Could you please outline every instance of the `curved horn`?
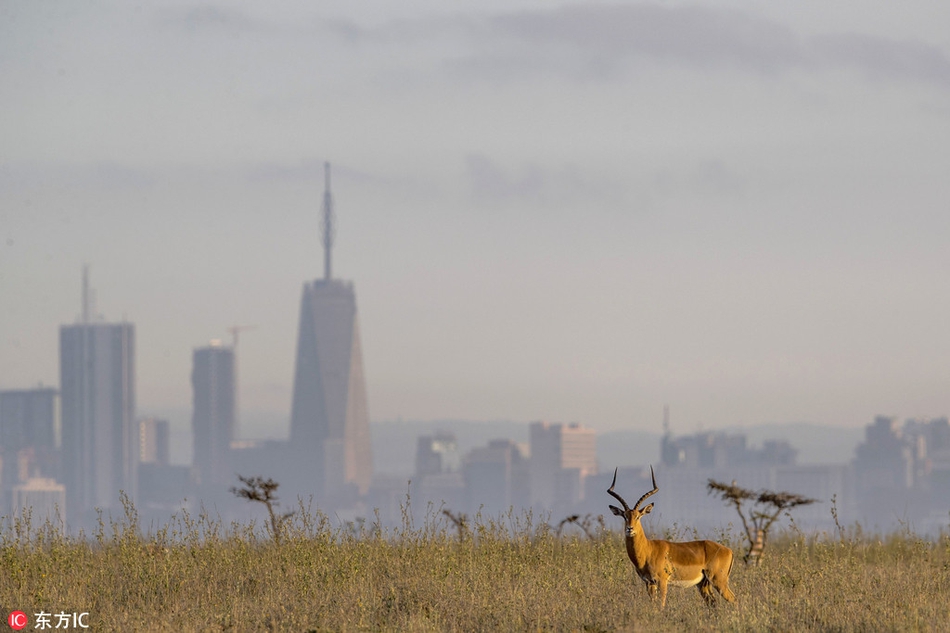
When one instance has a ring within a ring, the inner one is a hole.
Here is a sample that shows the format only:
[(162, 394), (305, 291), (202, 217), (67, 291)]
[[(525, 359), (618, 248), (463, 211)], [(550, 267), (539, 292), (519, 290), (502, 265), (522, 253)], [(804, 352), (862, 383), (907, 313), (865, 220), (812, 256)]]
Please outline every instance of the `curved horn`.
[(654, 471), (651, 464), (651, 476), (653, 484), (653, 489), (642, 496), (637, 502), (634, 507), (634, 509), (638, 509), (641, 503), (646, 499), (658, 491), (658, 487), (655, 480), (655, 476)]
[(610, 487), (607, 492), (621, 503), (625, 511), (629, 512), (630, 508), (622, 497), (618, 493), (614, 491), (614, 487), (616, 482), (617, 472), (620, 467), (616, 467), (612, 483)]

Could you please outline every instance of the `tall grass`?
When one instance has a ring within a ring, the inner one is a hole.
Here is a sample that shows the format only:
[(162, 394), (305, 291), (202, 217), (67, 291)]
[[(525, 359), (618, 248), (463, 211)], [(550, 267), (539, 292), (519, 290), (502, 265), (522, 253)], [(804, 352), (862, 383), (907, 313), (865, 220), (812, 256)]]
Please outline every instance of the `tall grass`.
[(260, 525), (224, 524), (206, 514), (180, 514), (164, 529), (143, 535), (134, 508), (127, 503), (124, 518), (105, 520), (90, 538), (69, 538), (50, 524), (31, 526), (29, 518), (7, 520), (0, 532), (0, 605), (8, 611), (89, 612), (93, 631), (328, 631), (629, 630), (787, 631), (946, 630), (950, 616), (950, 539), (923, 540), (908, 532), (874, 538), (854, 531), (828, 538), (793, 532), (775, 535), (760, 567), (735, 566), (731, 583), (740, 603), (707, 609), (695, 589), (671, 589), (666, 611), (657, 610), (634, 575), (619, 533), (600, 530), (591, 539), (579, 530), (558, 536), (555, 529), (529, 515), (503, 517), (498, 521), (475, 519), (462, 531), (440, 514), (431, 512), (422, 525), (385, 530), (372, 520), (358, 525), (335, 526), (323, 515), (299, 508), (278, 546)]

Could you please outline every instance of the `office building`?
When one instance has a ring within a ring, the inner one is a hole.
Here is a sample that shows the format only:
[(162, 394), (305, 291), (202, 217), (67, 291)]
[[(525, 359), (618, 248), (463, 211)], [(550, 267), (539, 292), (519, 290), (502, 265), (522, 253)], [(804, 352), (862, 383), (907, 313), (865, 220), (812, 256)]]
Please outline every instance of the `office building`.
[(2, 462), (0, 481), (6, 490), (30, 477), (59, 477), (58, 426), (58, 394), (54, 388), (38, 387), (33, 389), (0, 391), (0, 458)]
[(415, 478), (420, 479), (432, 475), (436, 475), (459, 470), (460, 462), (457, 439), (454, 434), (447, 432), (436, 432), (435, 434), (418, 437), (415, 461)]
[(578, 424), (556, 424), (540, 421), (531, 424), (529, 429), (530, 443), (530, 471), (531, 503), (542, 508), (560, 511), (571, 507), (584, 497), (584, 483), (586, 477), (597, 473), (596, 444), (595, 432)]
[(236, 415), (235, 358), (232, 348), (223, 346), (217, 341), (212, 341), (211, 345), (194, 350), (192, 379), (193, 393), (193, 463), (198, 475), (200, 484), (204, 487), (225, 487), (236, 483), (230, 460), (230, 449), (234, 433)]
[(139, 421), (140, 463), (154, 463), (166, 466), (170, 461), (170, 426), (168, 420), (149, 417), (140, 419)]
[(305, 283), (302, 294), (292, 403), (290, 441), (295, 470), (290, 489), (305, 498), (311, 494), (317, 502), (335, 506), (344, 505), (367, 492), (371, 481), (372, 470), (366, 385), (364, 379), (355, 293), (352, 283), (331, 278), (331, 252), (333, 233), (332, 199), (329, 187), (329, 166), (327, 166), (323, 212), (325, 263), (325, 278)]
[(84, 269), (83, 314), (81, 322), (60, 327), (60, 361), (63, 477), (67, 496), (66, 517), (72, 529), (93, 527), (96, 522), (96, 508), (104, 510), (121, 507), (119, 493), (124, 493), (133, 501), (137, 495), (138, 429), (135, 419), (134, 325), (130, 323), (108, 323), (92, 320), (88, 286), (88, 271)]
[(491, 440), (487, 446), (473, 449), (465, 457), (463, 467), (465, 490), (465, 505), (469, 513), (474, 515), (480, 513), (485, 518), (499, 518), (510, 510), (519, 511), (529, 503), (529, 471), (528, 462), (521, 449), (516, 443), (506, 439)]

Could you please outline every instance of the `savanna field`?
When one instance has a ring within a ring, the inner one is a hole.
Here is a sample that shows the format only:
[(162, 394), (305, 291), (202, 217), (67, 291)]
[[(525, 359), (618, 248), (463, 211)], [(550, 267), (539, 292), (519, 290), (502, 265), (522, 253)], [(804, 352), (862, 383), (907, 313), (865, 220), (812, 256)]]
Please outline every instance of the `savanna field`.
[[(665, 612), (652, 605), (624, 550), (619, 520), (592, 527), (589, 535), (571, 525), (559, 530), (529, 515), (503, 517), (500, 521), (474, 521), (463, 529), (435, 511), (418, 526), (406, 517), (402, 528), (381, 530), (372, 524), (336, 526), (326, 517), (301, 510), (289, 520), (278, 544), (264, 525), (226, 525), (208, 516), (179, 515), (164, 529), (153, 531), (139, 527), (134, 508), (128, 505), (124, 519), (104, 523), (84, 540), (66, 537), (52, 525), (31, 525), (28, 520), (6, 520), (0, 540), (0, 603), (5, 617), (14, 609), (28, 613), (32, 632), (36, 613), (88, 612), (89, 631), (754, 631), (950, 631), (950, 537), (923, 539), (908, 531), (885, 536), (863, 534), (859, 525), (834, 534), (806, 534), (791, 529), (773, 536), (760, 566), (748, 567), (740, 562), (743, 545), (737, 534), (703, 534), (732, 546), (738, 554), (730, 583), (739, 600), (737, 608), (719, 599), (716, 608), (706, 608), (696, 588), (671, 588)], [(693, 538), (693, 534), (649, 533), (651, 537)]]

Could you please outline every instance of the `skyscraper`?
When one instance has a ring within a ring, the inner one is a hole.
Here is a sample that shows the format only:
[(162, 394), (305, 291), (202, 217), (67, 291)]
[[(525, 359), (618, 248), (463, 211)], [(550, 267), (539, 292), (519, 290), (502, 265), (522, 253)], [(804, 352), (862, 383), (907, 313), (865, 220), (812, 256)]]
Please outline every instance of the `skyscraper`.
[(192, 381), (194, 398), (193, 425), (194, 451), (193, 462), (199, 474), (201, 485), (227, 485), (234, 479), (230, 462), (230, 445), (233, 438), (236, 414), (235, 407), (236, 398), (234, 353), (232, 348), (222, 346), (214, 341), (209, 347), (194, 349)]
[(60, 363), (63, 472), (67, 498), (67, 520), (73, 528), (88, 528), (94, 526), (96, 508), (107, 509), (120, 507), (120, 491), (134, 500), (137, 494), (138, 430), (135, 420), (134, 327), (131, 323), (107, 323), (91, 320), (88, 270), (84, 269), (82, 321), (77, 324), (60, 326)]
[(0, 391), (0, 457), (2, 464), (0, 479), (5, 490), (31, 477), (60, 477), (58, 449), (56, 443), (57, 392), (54, 388), (38, 387), (33, 389)]
[(363, 370), (355, 294), (352, 283), (331, 278), (331, 253), (333, 238), (333, 202), (330, 190), (330, 171), (327, 163), (322, 225), (325, 254), (324, 278), (303, 284), (290, 430), (291, 449), (302, 463), (296, 473), (294, 487), (298, 493), (311, 494), (319, 501), (345, 504), (347, 495), (365, 493), (369, 486), (372, 474), (367, 398)]
[(549, 509), (566, 509), (583, 498), (584, 478), (597, 472), (595, 432), (578, 424), (556, 424), (540, 421), (530, 424), (530, 475), (532, 504)]
[(167, 466), (170, 462), (170, 425), (168, 420), (148, 417), (139, 420), (139, 438), (140, 446), (139, 451), (140, 463), (152, 463)]

